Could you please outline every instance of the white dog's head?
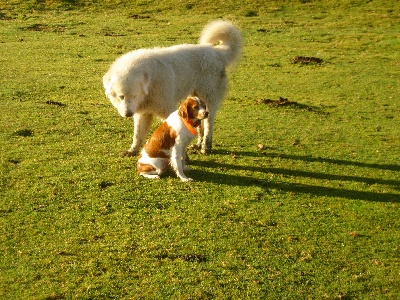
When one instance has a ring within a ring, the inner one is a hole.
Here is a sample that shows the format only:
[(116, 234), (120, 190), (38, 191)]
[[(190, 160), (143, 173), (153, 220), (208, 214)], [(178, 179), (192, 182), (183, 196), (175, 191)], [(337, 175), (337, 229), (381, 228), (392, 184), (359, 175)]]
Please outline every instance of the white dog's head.
[(126, 75), (115, 74), (111, 74), (108, 71), (103, 78), (103, 83), (105, 90), (106, 95), (122, 117), (130, 117), (134, 115), (138, 108), (144, 100), (145, 96), (149, 93), (149, 88), (150, 82), (148, 77), (146, 74), (142, 74), (136, 77), (132, 74)]

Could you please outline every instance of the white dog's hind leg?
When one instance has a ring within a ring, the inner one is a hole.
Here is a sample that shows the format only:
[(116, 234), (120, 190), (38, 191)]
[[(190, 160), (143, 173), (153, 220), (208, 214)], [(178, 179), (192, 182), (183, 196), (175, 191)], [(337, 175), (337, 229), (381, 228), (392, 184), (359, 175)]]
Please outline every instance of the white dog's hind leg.
[(204, 131), (203, 136), (201, 147), (201, 153), (206, 154), (207, 154), (211, 153), (212, 147), (212, 138), (214, 123), (215, 118), (215, 114), (210, 112), (210, 113), (207, 119), (203, 120)]
[(191, 169), (192, 168), (188, 165), (189, 161), (189, 160), (186, 149), (183, 152), (182, 157), (182, 161), (183, 171), (190, 171)]
[(146, 138), (146, 136), (151, 126), (152, 121), (153, 117), (151, 114), (134, 114), (133, 121), (134, 119), (134, 130), (133, 141), (131, 146), (130, 149), (121, 153), (121, 156), (133, 156), (138, 154)]
[(195, 148), (197, 150), (201, 149), (202, 141), (203, 143), (204, 133), (204, 119), (203, 121), (202, 119), (201, 124), (198, 128), (198, 133), (197, 142)]
[(204, 93), (199, 92), (201, 91), (196, 91), (196, 94), (205, 102), (207, 106), (207, 110), (209, 113), (208, 118), (204, 119), (202, 123), (203, 131), (201, 142), (201, 153), (206, 154), (211, 153), (212, 147), (212, 138), (214, 126), (216, 115), (225, 93), (227, 85), (227, 79), (225, 71), (221, 72), (219, 80), (217, 79), (208, 86), (203, 88), (207, 91)]

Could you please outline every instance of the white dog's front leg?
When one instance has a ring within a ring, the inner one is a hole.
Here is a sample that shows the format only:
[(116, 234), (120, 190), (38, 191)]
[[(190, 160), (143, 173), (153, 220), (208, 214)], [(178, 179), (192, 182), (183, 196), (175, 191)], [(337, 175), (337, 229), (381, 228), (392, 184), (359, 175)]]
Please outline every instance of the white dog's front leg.
[(146, 136), (151, 126), (152, 121), (153, 117), (151, 114), (134, 114), (133, 118), (134, 122), (133, 126), (134, 128), (133, 141), (131, 146), (130, 149), (120, 154), (123, 156), (133, 156), (138, 154), (146, 138)]
[(174, 146), (172, 149), (170, 161), (170, 163), (176, 174), (181, 180), (185, 182), (189, 181), (193, 181), (193, 179), (186, 177), (183, 172), (183, 164), (182, 160), (184, 159), (183, 156), (184, 152), (183, 154), (182, 148), (181, 150), (179, 146), (178, 147)]

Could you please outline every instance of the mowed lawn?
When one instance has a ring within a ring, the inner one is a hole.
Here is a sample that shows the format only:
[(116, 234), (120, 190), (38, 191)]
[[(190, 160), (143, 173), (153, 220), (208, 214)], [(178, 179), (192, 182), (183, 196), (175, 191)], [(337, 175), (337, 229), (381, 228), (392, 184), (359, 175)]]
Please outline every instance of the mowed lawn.
[[(400, 299), (400, 56), (400, 7), (397, 1), (246, 1), (209, 2), (205, 1), (82, 1), (62, 0), (28, 1), (13, 0), (0, 3), (0, 299)], [(115, 58), (134, 49), (196, 42), (204, 25), (215, 19), (228, 19), (240, 27), (244, 42), (241, 59), (229, 72), (230, 87), (216, 119), (213, 152), (208, 156), (189, 150), (193, 170), (186, 173), (196, 181), (184, 184), (171, 172), (155, 182), (136, 175), (136, 158), (119, 157), (119, 153), (129, 148), (132, 137), (132, 119), (122, 119), (103, 94), (102, 77)]]

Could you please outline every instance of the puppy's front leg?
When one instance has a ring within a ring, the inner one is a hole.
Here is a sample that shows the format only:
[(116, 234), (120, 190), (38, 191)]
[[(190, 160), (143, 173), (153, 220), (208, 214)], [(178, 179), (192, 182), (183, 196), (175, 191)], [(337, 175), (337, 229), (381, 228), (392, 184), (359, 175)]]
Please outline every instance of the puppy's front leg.
[(170, 161), (170, 163), (176, 174), (181, 180), (185, 182), (189, 181), (193, 181), (193, 179), (189, 178), (184, 175), (183, 170), (182, 155), (184, 155), (184, 152), (182, 148), (181, 150), (181, 145), (177, 144), (172, 149)]

